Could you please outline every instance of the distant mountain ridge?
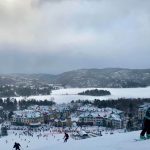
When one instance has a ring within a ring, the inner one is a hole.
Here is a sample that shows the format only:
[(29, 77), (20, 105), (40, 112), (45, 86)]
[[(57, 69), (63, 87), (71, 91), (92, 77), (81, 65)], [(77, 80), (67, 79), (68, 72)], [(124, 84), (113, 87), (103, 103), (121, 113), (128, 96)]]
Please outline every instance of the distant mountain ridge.
[(150, 84), (150, 69), (130, 69), (112, 68), (104, 69), (84, 69), (67, 72), (61, 74), (56, 77), (54, 81), (57, 83), (60, 83), (65, 86), (78, 87), (120, 87), (140, 87), (149, 86)]
[(39, 82), (41, 82), (53, 84), (61, 84), (62, 86), (69, 87), (104, 87), (118, 88), (137, 87), (141, 87), (150, 86), (150, 69), (132, 69), (112, 68), (106, 68), (104, 69), (85, 69), (75, 70), (56, 75), (44, 74), (18, 74), (4, 75), (0, 75), (0, 84), (9, 83), (13, 84), (23, 80), (29, 81), (30, 80), (35, 80)]

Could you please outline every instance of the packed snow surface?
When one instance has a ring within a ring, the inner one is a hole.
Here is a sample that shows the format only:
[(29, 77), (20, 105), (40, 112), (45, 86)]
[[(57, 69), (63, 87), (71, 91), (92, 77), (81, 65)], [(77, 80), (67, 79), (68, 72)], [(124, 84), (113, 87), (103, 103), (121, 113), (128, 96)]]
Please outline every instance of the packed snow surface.
[[(10, 131), (9, 136), (1, 138), (0, 141), (1, 149), (4, 150), (12, 150), (14, 142), (19, 142), (23, 148), (20, 149), (25, 150), (101, 150), (99, 149), (106, 150), (135, 150), (133, 149), (140, 150), (148, 150), (150, 146), (150, 140), (140, 141), (137, 142), (133, 140), (140, 137), (139, 136), (140, 131), (134, 131), (136, 132), (117, 133), (110, 135), (111, 134), (106, 134), (101, 137), (98, 137), (81, 140), (74, 140), (70, 138), (67, 143), (63, 143), (63, 134), (56, 134), (52, 135), (47, 133), (44, 134), (49, 136), (43, 136), (38, 139), (38, 138), (34, 133), (34, 137), (27, 137), (23, 135), (19, 137), (19, 135), (16, 135), (11, 132)], [(17, 131), (18, 133), (21, 131)]]
[[(95, 89), (96, 88), (69, 88), (65, 89), (53, 90), (52, 94), (51, 95), (35, 96), (30, 96), (25, 99), (29, 99), (44, 100), (46, 99), (49, 100), (52, 100), (56, 102), (57, 103), (67, 103), (72, 101), (73, 100), (92, 100), (96, 99), (105, 100), (113, 99), (124, 98), (150, 98), (150, 87), (145, 87), (147, 88), (97, 88), (100, 90), (107, 90), (111, 92), (111, 95), (107, 96), (92, 96), (78, 95), (79, 92), (83, 92), (83, 91)], [(24, 98), (25, 97), (14, 97), (18, 100), (20, 100)]]

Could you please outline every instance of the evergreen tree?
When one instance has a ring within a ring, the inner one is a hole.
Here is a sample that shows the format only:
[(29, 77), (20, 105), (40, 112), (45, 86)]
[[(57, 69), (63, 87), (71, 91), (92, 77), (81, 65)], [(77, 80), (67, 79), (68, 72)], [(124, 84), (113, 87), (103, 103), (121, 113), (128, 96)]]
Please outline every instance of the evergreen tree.
[(8, 135), (7, 128), (5, 127), (1, 127), (1, 135), (3, 136), (7, 136)]

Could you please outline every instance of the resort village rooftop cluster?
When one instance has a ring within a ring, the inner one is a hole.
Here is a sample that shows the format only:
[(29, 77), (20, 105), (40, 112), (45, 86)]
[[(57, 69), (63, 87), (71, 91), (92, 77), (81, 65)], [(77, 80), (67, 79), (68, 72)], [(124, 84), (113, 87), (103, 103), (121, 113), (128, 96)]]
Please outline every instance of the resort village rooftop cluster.
[(73, 110), (74, 106), (74, 104), (55, 104), (57, 105), (49, 106), (40, 106), (36, 105), (30, 106), (27, 109), (23, 110), (18, 110), (13, 112), (12, 118), (11, 120), (12, 124), (17, 125), (38, 125), (46, 123), (50, 124), (54, 126), (67, 126), (78, 125), (80, 126), (85, 125), (89, 125), (94, 126), (92, 125), (101, 126), (106, 126), (110, 127), (112, 126), (115, 128), (123, 128), (125, 123), (124, 122), (124, 112), (116, 109), (114, 108), (98, 108), (90, 105), (86, 105), (82, 106), (79, 104), (75, 110)]

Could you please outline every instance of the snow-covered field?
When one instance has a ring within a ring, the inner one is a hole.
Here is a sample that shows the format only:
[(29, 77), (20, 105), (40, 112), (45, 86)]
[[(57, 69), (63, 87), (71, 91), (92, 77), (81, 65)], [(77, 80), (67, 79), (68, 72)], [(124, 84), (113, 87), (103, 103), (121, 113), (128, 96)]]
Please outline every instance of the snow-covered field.
[[(82, 92), (86, 90), (95, 89), (93, 88), (72, 88), (64, 89), (54, 90), (51, 95), (37, 96), (31, 96), (26, 99), (46, 100), (45, 99), (49, 100), (53, 100), (57, 103), (64, 103), (71, 102), (73, 100), (92, 100), (96, 99), (105, 100), (113, 99), (124, 98), (150, 98), (150, 87), (145, 87), (147, 88), (98, 88), (100, 89), (107, 90), (111, 92), (111, 95), (109, 96), (92, 96), (76, 95), (80, 92)], [(19, 100), (23, 99), (23, 97), (18, 97), (15, 99)]]
[(150, 141), (148, 140), (137, 142), (134, 141), (134, 139), (139, 137), (139, 131), (133, 132), (120, 133), (116, 133), (112, 135), (108, 134), (101, 137), (89, 138), (90, 139), (80, 140), (74, 140), (70, 138), (67, 143), (63, 143), (63, 134), (55, 134), (55, 136), (50, 134), (49, 134), (48, 138), (44, 137), (43, 136), (38, 139), (36, 135), (35, 135), (32, 137), (20, 136), (20, 139), (19, 136), (12, 133), (12, 130), (9, 134), (9, 136), (1, 138), (0, 141), (0, 146), (1, 150), (12, 150), (14, 142), (19, 142), (21, 145), (22, 146), (21, 150), (101, 150), (134, 150), (132, 149), (140, 150), (145, 149), (143, 150), (148, 150), (150, 146)]

